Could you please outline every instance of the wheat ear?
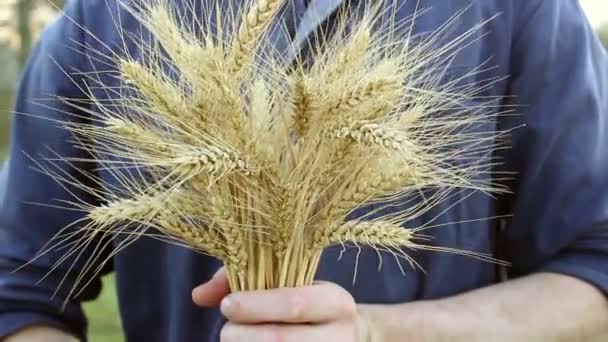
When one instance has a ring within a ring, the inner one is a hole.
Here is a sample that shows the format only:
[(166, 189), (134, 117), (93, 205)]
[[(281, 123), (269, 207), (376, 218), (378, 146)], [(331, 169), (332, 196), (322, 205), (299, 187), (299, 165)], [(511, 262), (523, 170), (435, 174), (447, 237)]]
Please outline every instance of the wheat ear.
[(229, 56), (231, 57), (231, 69), (233, 73), (237, 73), (246, 65), (251, 62), (254, 55), (255, 45), (285, 0), (258, 0), (252, 4), (250, 9), (242, 18), (240, 26)]
[(402, 192), (412, 187), (417, 188), (422, 188), (430, 182), (429, 177), (412, 165), (402, 164), (398, 167), (391, 166), (388, 162), (384, 164), (389, 166), (384, 170), (379, 168), (374, 170), (370, 169), (363, 170), (361, 175), (355, 179), (352, 185), (348, 186), (341, 194), (337, 203), (337, 208), (343, 211), (347, 211), (360, 205), (373, 198), (381, 198), (389, 194)]
[[(190, 82), (195, 83), (198, 76), (203, 73), (201, 66), (207, 66), (208, 52), (212, 51), (212, 45), (206, 48), (201, 45), (198, 39), (189, 33), (175, 21), (174, 17), (169, 9), (169, 4), (161, 2), (155, 6), (150, 7), (147, 12), (146, 23), (156, 38), (168, 54), (171, 60), (177, 67), (180, 71)], [(192, 60), (202, 59), (204, 63), (192, 63)]]
[(293, 122), (293, 131), (300, 137), (304, 137), (307, 133), (310, 127), (310, 123), (314, 109), (315, 96), (313, 94), (313, 90), (309, 83), (310, 83), (304, 76), (300, 75), (293, 77), (293, 81), (292, 100), (294, 117)]
[(218, 225), (221, 229), (222, 234), (226, 242), (225, 260), (230, 277), (232, 279), (231, 283), (238, 288), (244, 288), (245, 274), (247, 269), (248, 257), (245, 238), (245, 232), (239, 228), (241, 222), (228, 207), (226, 207), (220, 198), (212, 197), (209, 203), (209, 210), (212, 217), (212, 224)]
[(202, 144), (195, 146), (186, 145), (178, 142), (173, 144), (163, 143), (163, 137), (155, 134), (153, 130), (141, 127), (134, 123), (119, 119), (112, 118), (107, 121), (107, 129), (119, 135), (113, 139), (123, 143), (122, 148), (114, 150), (114, 154), (132, 158), (139, 163), (146, 166), (166, 169), (168, 173), (182, 179), (186, 180), (201, 174), (215, 176), (225, 175), (231, 172), (238, 172), (248, 175), (254, 172), (253, 165), (240, 157), (238, 153), (230, 149), (212, 145)]
[[(180, 89), (161, 72), (150, 67), (146, 67), (136, 61), (122, 60), (119, 63), (119, 67), (123, 80), (134, 85), (141, 94), (145, 97), (146, 101), (137, 103), (150, 108), (157, 114), (161, 115), (171, 126), (184, 128), (189, 131), (195, 132), (188, 123), (190, 113), (189, 108), (185, 105), (183, 93)], [(191, 120), (190, 123), (197, 122)]]
[(145, 127), (137, 123), (117, 118), (110, 118), (105, 121), (105, 127), (109, 133), (115, 136), (107, 137), (109, 140), (124, 143), (129, 151), (144, 151), (147, 155), (154, 154), (160, 156), (164, 156), (171, 155), (172, 151), (170, 144), (173, 143), (169, 137), (160, 133), (149, 127)]
[(364, 122), (355, 122), (347, 127), (343, 127), (330, 133), (335, 137), (345, 139), (351, 139), (358, 143), (363, 143), (373, 147), (404, 153), (410, 153), (415, 154), (417, 147), (402, 131), (386, 129), (385, 125), (375, 123), (362, 121)]
[(400, 246), (405, 247), (412, 243), (414, 235), (411, 231), (394, 223), (380, 220), (376, 221), (361, 221), (355, 220), (345, 222), (316, 236), (312, 244), (312, 249), (317, 250), (336, 245), (344, 244), (349, 242), (360, 245), (366, 245), (374, 247), (396, 247)]
[(359, 24), (357, 31), (352, 34), (344, 45), (337, 51), (336, 55), (332, 55), (328, 56), (327, 66), (320, 70), (319, 81), (325, 83), (325, 87), (339, 85), (334, 81), (342, 79), (349, 73), (364, 67), (365, 63), (369, 61), (369, 50), (372, 46), (372, 34), (368, 23), (364, 22)]
[(136, 222), (149, 220), (159, 213), (165, 212), (169, 194), (162, 192), (150, 195), (148, 194), (141, 194), (132, 198), (121, 199), (110, 202), (107, 204), (91, 209), (88, 215), (93, 222), (100, 226), (109, 226), (121, 222)]
[(152, 221), (153, 225), (165, 234), (176, 239), (177, 241), (185, 243), (198, 251), (208, 254), (226, 262), (233, 262), (232, 258), (227, 252), (226, 248), (227, 244), (224, 240), (222, 235), (212, 227), (205, 228), (199, 227), (192, 227), (191, 223), (181, 220), (173, 215), (160, 215)]

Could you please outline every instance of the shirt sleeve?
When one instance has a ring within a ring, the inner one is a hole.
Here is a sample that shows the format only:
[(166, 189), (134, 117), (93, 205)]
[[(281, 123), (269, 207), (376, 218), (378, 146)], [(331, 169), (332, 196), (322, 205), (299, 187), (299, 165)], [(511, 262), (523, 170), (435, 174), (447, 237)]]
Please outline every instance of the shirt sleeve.
[(608, 295), (608, 60), (604, 50), (576, 0), (550, 1), (521, 1), (514, 24), (515, 32), (512, 42), (512, 51), (509, 102), (522, 115), (505, 117), (502, 121), (503, 128), (508, 129), (523, 125), (513, 131), (511, 148), (501, 156), (507, 169), (516, 173), (512, 195), (503, 202), (505, 211), (513, 215), (506, 225), (504, 243), (507, 258), (511, 261), (510, 275), (514, 277), (541, 271), (561, 273), (587, 281)]
[[(68, 296), (83, 268), (83, 262), (93, 255), (91, 251), (85, 249), (76, 262), (72, 259), (64, 260), (54, 272), (49, 273), (67, 250), (46, 253), (29, 265), (17, 271), (15, 269), (32, 260), (61, 229), (82, 218), (81, 212), (56, 209), (49, 205), (62, 205), (57, 200), (74, 200), (74, 196), (90, 203), (94, 202), (87, 193), (66, 187), (56, 182), (49, 176), (36, 170), (34, 160), (46, 166), (44, 158), (53, 157), (52, 151), (60, 156), (78, 158), (83, 156), (83, 151), (74, 147), (70, 141), (73, 137), (65, 130), (58, 127), (58, 122), (86, 120), (86, 112), (77, 110), (56, 98), (84, 98), (82, 80), (75, 71), (86, 71), (83, 51), (84, 31), (78, 27), (82, 25), (81, 1), (68, 1), (65, 13), (45, 30), (38, 44), (33, 50), (17, 91), (11, 128), (10, 153), (0, 172), (0, 339), (28, 325), (43, 324), (58, 327), (86, 340), (86, 320), (79, 302), (96, 297), (101, 287), (100, 280), (96, 276), (77, 297)], [(60, 163), (57, 171), (66, 177), (82, 178), (81, 174), (68, 166)], [(78, 165), (87, 171), (87, 165)]]

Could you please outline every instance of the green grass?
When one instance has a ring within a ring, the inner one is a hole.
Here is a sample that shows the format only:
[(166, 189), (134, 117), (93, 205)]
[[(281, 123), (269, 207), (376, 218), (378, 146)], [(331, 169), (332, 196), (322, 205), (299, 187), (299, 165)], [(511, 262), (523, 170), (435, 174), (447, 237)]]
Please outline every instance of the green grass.
[(11, 94), (7, 92), (0, 92), (0, 159), (2, 159), (5, 154), (7, 147), (9, 136), (9, 115), (10, 109), (12, 101), (11, 98)]
[[(89, 319), (89, 336), (91, 342), (117, 342), (124, 341), (117, 307), (117, 299), (113, 276), (106, 276), (103, 281), (103, 290), (99, 298), (93, 302), (85, 303), (84, 308)], [(9, 114), (12, 101), (10, 94), (0, 92), (0, 160), (2, 160), (6, 150), (6, 145), (8, 141), (9, 123)]]
[(124, 341), (122, 333), (119, 315), (117, 309), (117, 299), (113, 276), (106, 276), (103, 281), (103, 290), (100, 296), (97, 300), (83, 305), (89, 319), (89, 333), (91, 342), (115, 342)]

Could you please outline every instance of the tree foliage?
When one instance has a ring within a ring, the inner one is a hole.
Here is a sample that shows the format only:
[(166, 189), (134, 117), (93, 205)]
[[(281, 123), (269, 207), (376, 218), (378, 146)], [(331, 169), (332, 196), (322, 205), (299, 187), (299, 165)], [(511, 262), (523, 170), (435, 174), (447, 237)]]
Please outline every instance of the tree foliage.
[(608, 23), (604, 23), (598, 30), (598, 35), (603, 45), (607, 48), (608, 48)]

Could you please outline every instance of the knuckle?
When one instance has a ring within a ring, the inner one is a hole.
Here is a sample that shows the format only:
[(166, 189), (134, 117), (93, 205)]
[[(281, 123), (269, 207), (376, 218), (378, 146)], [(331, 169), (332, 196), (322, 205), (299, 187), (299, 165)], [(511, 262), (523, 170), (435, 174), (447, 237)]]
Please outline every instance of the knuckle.
[(332, 294), (337, 300), (337, 309), (340, 314), (344, 317), (350, 319), (356, 318), (358, 315), (358, 311), (356, 303), (352, 295), (347, 291), (343, 288), (336, 284), (328, 283), (328, 293), (332, 293)]
[(220, 342), (237, 342), (238, 340), (238, 332), (237, 330), (238, 328), (229, 323), (228, 323), (223, 326), (223, 327), (220, 332)]
[(286, 301), (288, 308), (289, 319), (297, 321), (305, 318), (308, 304), (306, 297), (302, 295), (295, 291), (293, 291), (288, 293), (286, 297)]
[(351, 319), (356, 318), (358, 314), (357, 306), (352, 298), (351, 299), (342, 301), (341, 307), (340, 310), (346, 318)]
[(273, 342), (286, 342), (287, 340), (286, 336), (285, 335), (285, 331), (278, 326), (276, 325), (266, 325), (264, 331), (264, 341)]

